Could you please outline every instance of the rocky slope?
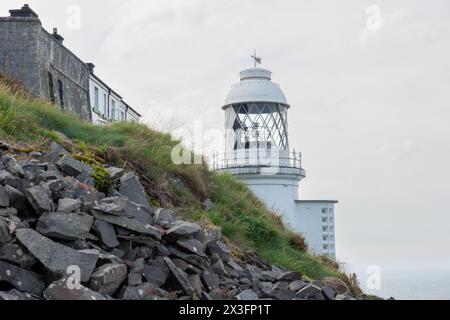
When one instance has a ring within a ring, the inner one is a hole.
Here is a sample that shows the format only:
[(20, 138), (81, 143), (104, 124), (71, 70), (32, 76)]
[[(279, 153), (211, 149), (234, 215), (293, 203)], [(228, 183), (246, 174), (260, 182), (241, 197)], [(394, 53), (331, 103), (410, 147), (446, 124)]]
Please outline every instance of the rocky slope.
[[(273, 299), (291, 300), (295, 299), (334, 300), (354, 299), (345, 283), (336, 278), (325, 278), (320, 281), (310, 282), (299, 273), (287, 270), (268, 263), (254, 254), (242, 252), (237, 259), (223, 237), (219, 227), (202, 227), (197, 224), (177, 219), (175, 211), (151, 207), (138, 175), (113, 166), (104, 165), (101, 171), (107, 172), (108, 190), (98, 191), (96, 178), (99, 168), (93, 168), (78, 160), (54, 141), (46, 152), (31, 152), (18, 149), (0, 142), (0, 300), (44, 299), (49, 300), (92, 300), (115, 299), (138, 300), (173, 299), (236, 299), (240, 300)], [(212, 201), (206, 200), (204, 205), (206, 211), (214, 208)]]

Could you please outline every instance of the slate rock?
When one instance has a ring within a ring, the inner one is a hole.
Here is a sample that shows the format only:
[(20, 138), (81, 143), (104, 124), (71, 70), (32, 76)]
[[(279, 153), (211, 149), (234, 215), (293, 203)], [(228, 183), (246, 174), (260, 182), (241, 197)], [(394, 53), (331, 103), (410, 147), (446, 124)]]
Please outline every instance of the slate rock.
[(143, 206), (150, 210), (150, 208), (146, 194), (145, 190), (140, 181), (138, 177), (134, 174), (130, 172), (122, 176), (120, 180), (120, 184), (119, 193), (129, 198), (129, 200), (135, 203)]
[(32, 267), (36, 261), (34, 257), (22, 247), (19, 244), (8, 243), (0, 246), (0, 260), (2, 260), (20, 267), (23, 268), (28, 269)]
[(33, 272), (28, 270), (22, 269), (14, 265), (10, 264), (6, 262), (0, 261), (0, 281), (9, 283), (11, 285), (19, 291), (28, 292), (32, 294), (39, 295), (41, 294), (45, 287), (45, 285), (41, 277), (37, 274)]
[(0, 207), (7, 208), (5, 207), (9, 207), (10, 203), (9, 198), (9, 196), (7, 192), (5, 187), (1, 185), (0, 186)]
[(4, 220), (0, 218), (0, 244), (4, 244), (9, 242), (13, 239), (12, 238), (10, 234), (8, 224)]
[(11, 206), (19, 210), (27, 209), (29, 207), (29, 203), (27, 199), (23, 193), (15, 188), (9, 185), (6, 185), (5, 188), (9, 198), (10, 203), (10, 207)]
[(222, 237), (222, 229), (219, 227), (214, 227), (212, 228), (208, 228), (200, 230), (195, 236), (195, 238), (204, 244), (207, 245), (214, 242), (221, 241)]
[(74, 241), (78, 239), (84, 240), (93, 236), (89, 234), (90, 230), (94, 221), (93, 217), (84, 213), (65, 213), (56, 212), (52, 213), (44, 213), (39, 219), (35, 230), (47, 237), (56, 238), (64, 240)]
[(173, 227), (167, 231), (165, 238), (170, 241), (174, 242), (181, 239), (187, 239), (192, 238), (202, 229), (196, 224), (188, 222), (180, 221)]
[(53, 211), (53, 207), (52, 202), (46, 190), (41, 186), (35, 186), (33, 187), (25, 190), (25, 195), (31, 205), (37, 214), (41, 214), (44, 212), (49, 212)]
[(189, 281), (188, 277), (186, 273), (175, 266), (175, 265), (170, 258), (166, 257), (162, 258), (166, 264), (171, 272), (172, 276), (179, 286), (179, 288), (183, 290), (188, 296), (193, 297), (195, 294), (194, 290), (191, 285)]
[(155, 215), (155, 219), (154, 223), (161, 226), (166, 229), (169, 229), (173, 227), (176, 221), (176, 216), (174, 212), (169, 210), (160, 208), (156, 211)]
[(320, 279), (323, 284), (328, 286), (333, 289), (336, 293), (337, 294), (341, 294), (346, 295), (350, 293), (350, 290), (347, 285), (344, 281), (336, 277), (327, 277)]
[(127, 284), (130, 286), (137, 286), (142, 284), (143, 282), (142, 275), (137, 273), (129, 273), (127, 279)]
[(211, 211), (211, 210), (215, 209), (216, 205), (210, 200), (212, 199), (206, 199), (202, 204), (203, 209), (207, 211)]
[(323, 286), (322, 288), (322, 292), (326, 300), (335, 300), (336, 294), (336, 293), (331, 287), (327, 286)]
[(33, 151), (29, 153), (28, 156), (32, 158), (40, 158), (44, 155), (40, 152), (36, 151)]
[(302, 280), (298, 280), (291, 282), (289, 285), (289, 289), (293, 291), (297, 292), (301, 289), (306, 285)]
[(31, 229), (19, 229), (15, 231), (17, 239), (27, 248), (29, 252), (37, 258), (49, 271), (62, 275), (66, 273), (69, 266), (78, 266), (81, 271), (81, 281), (86, 282), (89, 280), (98, 260), (98, 256), (96, 255), (79, 252), (70, 248), (54, 242)]
[(82, 206), (82, 202), (78, 199), (72, 199), (67, 198), (63, 199), (59, 199), (58, 204), (57, 211), (60, 212), (70, 213), (75, 211), (81, 208)]
[(191, 285), (194, 290), (194, 291), (198, 298), (199, 297), (200, 297), (203, 291), (203, 286), (202, 281), (200, 275), (196, 274), (192, 274), (187, 276)]
[(149, 283), (145, 283), (137, 286), (128, 286), (124, 289), (122, 294), (120, 295), (121, 299), (130, 301), (161, 300), (166, 300), (168, 295), (168, 294), (165, 290), (158, 288), (153, 285)]
[(204, 284), (208, 291), (210, 291), (218, 287), (219, 285), (219, 276), (213, 272), (211, 271), (204, 271), (202, 275), (202, 279)]
[(238, 300), (245, 301), (251, 301), (258, 300), (259, 298), (257, 294), (257, 293), (250, 289), (248, 290), (242, 291), (241, 293), (236, 296), (237, 301)]
[(157, 240), (161, 240), (162, 236), (161, 231), (154, 227), (150, 225), (145, 225), (134, 219), (130, 219), (126, 217), (120, 216), (114, 216), (106, 214), (94, 213), (92, 214), (98, 219), (109, 223), (123, 228), (129, 230), (134, 231), (141, 234), (148, 235), (152, 237)]
[(35, 301), (40, 300), (37, 298), (29, 293), (24, 293), (19, 291), (15, 289), (13, 289), (7, 292), (0, 292), (0, 301)]
[(302, 276), (299, 272), (289, 271), (282, 274), (282, 275), (278, 277), (278, 281), (286, 281), (291, 282), (299, 280), (302, 280)]
[(98, 235), (101, 241), (106, 247), (111, 248), (115, 248), (119, 246), (120, 244), (118, 240), (117, 241), (117, 236), (114, 227), (109, 223), (104, 221), (98, 220), (96, 220), (94, 224), (94, 228)]
[(66, 174), (70, 176), (75, 177), (83, 173), (84, 173), (88, 175), (92, 175), (94, 174), (94, 170), (90, 167), (79, 161), (74, 159), (67, 155), (58, 160), (57, 164), (60, 169)]
[(73, 283), (72, 279), (64, 278), (52, 283), (44, 290), (43, 294), (44, 300), (69, 301), (97, 301), (106, 300), (106, 298), (101, 294), (79, 284)]
[(216, 242), (208, 243), (207, 250), (210, 254), (211, 255), (217, 254), (222, 260), (226, 262), (230, 260), (231, 251), (223, 242), (219, 241)]
[(153, 225), (154, 221), (152, 209), (148, 206), (143, 206), (135, 203), (127, 199), (124, 203), (124, 207), (125, 215), (134, 219), (146, 225)]
[(125, 170), (121, 168), (113, 167), (115, 166), (109, 166), (111, 167), (107, 167), (106, 170), (107, 171), (109, 175), (109, 179), (112, 180), (120, 179), (121, 178), (124, 173), (125, 175)]
[(220, 258), (217, 262), (212, 265), (212, 270), (221, 277), (226, 277), (228, 276), (228, 272), (226, 270), (222, 260)]
[(240, 273), (243, 273), (244, 271), (244, 270), (239, 264), (234, 261), (228, 261), (227, 264), (234, 270)]
[(160, 267), (159, 267), (152, 265), (145, 265), (144, 267), (143, 274), (146, 280), (150, 283), (157, 287), (159, 287), (163, 286), (166, 282), (169, 276), (169, 272)]
[(186, 240), (179, 240), (175, 243), (179, 246), (187, 251), (195, 254), (202, 257), (206, 258), (205, 250), (204, 246), (200, 241), (193, 239), (190, 239)]
[(101, 294), (111, 296), (115, 293), (122, 283), (127, 277), (127, 266), (124, 264), (106, 264), (95, 270), (91, 277), (90, 282), (90, 288)]
[(305, 299), (305, 300), (309, 299), (313, 299), (317, 300), (319, 298), (319, 294), (322, 298), (323, 300), (322, 290), (321, 288), (313, 284), (308, 284), (297, 292), (296, 295), (297, 298)]

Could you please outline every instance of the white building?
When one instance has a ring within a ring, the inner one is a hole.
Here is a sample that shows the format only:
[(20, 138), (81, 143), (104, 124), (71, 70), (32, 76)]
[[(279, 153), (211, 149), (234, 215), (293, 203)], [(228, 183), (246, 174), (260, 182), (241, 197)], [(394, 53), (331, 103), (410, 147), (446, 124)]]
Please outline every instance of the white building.
[(279, 86), (271, 81), (272, 73), (265, 69), (257, 68), (255, 62), (255, 67), (240, 72), (240, 81), (232, 86), (224, 105), (226, 134), (225, 139), (225, 155), (216, 159), (214, 165), (216, 170), (233, 174), (247, 184), (259, 198), (263, 200), (269, 208), (281, 215), (285, 224), (292, 230), (302, 234), (305, 238), (312, 252), (319, 255), (326, 255), (335, 259), (334, 207), (337, 201), (305, 201), (299, 199), (299, 182), (306, 177), (301, 161), (301, 154), (291, 150), (289, 143), (287, 114), (291, 107)]
[(98, 124), (106, 124), (125, 121), (138, 122), (141, 116), (139, 113), (126, 103), (120, 95), (113, 90), (97, 76), (94, 73), (94, 64), (88, 64), (90, 68), (89, 89), (91, 106), (92, 118), (93, 123)]

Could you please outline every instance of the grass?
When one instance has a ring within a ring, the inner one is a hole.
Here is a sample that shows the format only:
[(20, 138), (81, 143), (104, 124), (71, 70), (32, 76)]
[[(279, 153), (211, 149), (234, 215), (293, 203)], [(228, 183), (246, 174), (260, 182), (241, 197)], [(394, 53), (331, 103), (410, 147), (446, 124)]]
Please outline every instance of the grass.
[[(328, 276), (337, 276), (350, 284), (348, 277), (333, 264), (306, 253), (302, 238), (286, 229), (282, 224), (280, 218), (269, 211), (252, 193), (247, 187), (229, 175), (220, 175), (210, 171), (206, 165), (174, 165), (171, 159), (172, 148), (179, 143), (169, 135), (158, 132), (142, 124), (130, 123), (120, 123), (107, 126), (99, 126), (80, 121), (75, 115), (67, 113), (48, 103), (28, 97), (26, 93), (13, 83), (0, 81), (0, 138), (27, 147), (43, 148), (52, 140), (62, 143), (72, 143), (72, 152), (77, 152), (81, 158), (86, 155), (125, 167), (129, 167), (140, 173), (153, 205), (159, 205), (175, 208), (188, 219), (195, 221), (205, 220), (221, 227), (225, 236), (237, 247), (252, 250), (270, 262), (302, 273), (313, 280)], [(208, 212), (202, 211), (201, 202), (207, 197), (212, 199), (216, 206), (214, 210)], [(60, 133), (64, 134), (71, 142), (67, 141)], [(104, 179), (101, 170), (96, 171)]]

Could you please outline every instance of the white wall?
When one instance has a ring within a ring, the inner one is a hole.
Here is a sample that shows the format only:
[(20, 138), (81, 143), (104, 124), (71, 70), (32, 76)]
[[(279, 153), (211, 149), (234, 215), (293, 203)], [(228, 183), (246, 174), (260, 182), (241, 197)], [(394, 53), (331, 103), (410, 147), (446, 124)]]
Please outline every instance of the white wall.
[[(90, 85), (90, 96), (92, 119), (93, 123), (98, 124), (104, 124), (108, 123), (108, 113), (107, 115), (108, 109), (108, 95), (109, 89), (95, 79), (94, 77), (90, 76), (89, 87)], [(96, 92), (98, 92), (98, 99), (96, 99)]]
[(336, 257), (334, 212), (335, 202), (325, 201), (296, 201), (296, 220), (295, 231), (301, 233), (305, 238), (311, 251), (316, 254), (320, 255), (324, 254), (334, 258)]

